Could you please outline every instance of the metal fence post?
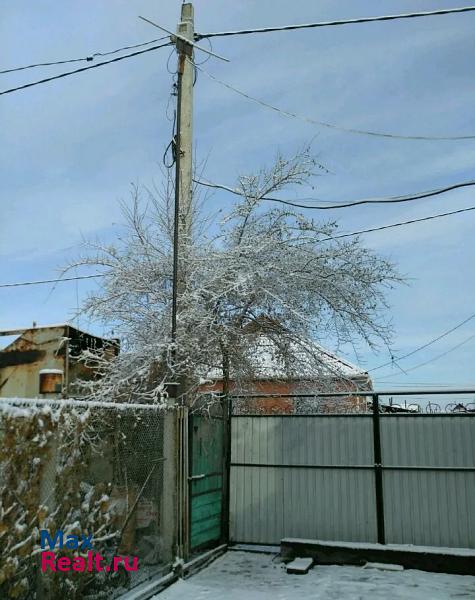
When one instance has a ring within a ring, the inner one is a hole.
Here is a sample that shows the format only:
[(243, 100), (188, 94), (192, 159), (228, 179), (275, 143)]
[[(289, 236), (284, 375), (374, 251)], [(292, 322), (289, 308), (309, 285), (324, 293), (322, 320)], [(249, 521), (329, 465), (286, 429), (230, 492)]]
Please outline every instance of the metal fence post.
[(177, 557), (187, 560), (189, 552), (189, 525), (188, 520), (189, 516), (188, 509), (189, 498), (188, 479), (188, 462), (189, 458), (188, 435), (188, 407), (184, 404), (177, 407), (176, 411), (177, 463), (176, 462), (177, 475)]
[(230, 483), (231, 467), (232, 427), (232, 399), (227, 393), (224, 397), (223, 410), (223, 426), (224, 448), (224, 467), (223, 465), (224, 475), (223, 503), (222, 520), (222, 539), (223, 543), (229, 543), (230, 525)]
[(377, 533), (378, 543), (385, 544), (385, 530), (384, 507), (383, 480), (383, 474), (381, 452), (380, 419), (379, 402), (379, 396), (375, 393), (372, 397), (373, 425), (373, 438), (374, 460), (375, 489), (376, 501)]

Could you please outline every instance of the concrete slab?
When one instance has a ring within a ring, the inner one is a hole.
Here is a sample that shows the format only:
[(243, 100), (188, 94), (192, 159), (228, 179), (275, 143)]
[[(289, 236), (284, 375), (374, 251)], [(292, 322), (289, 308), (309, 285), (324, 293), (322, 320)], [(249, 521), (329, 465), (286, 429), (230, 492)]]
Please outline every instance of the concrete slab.
[(285, 566), (288, 574), (307, 574), (309, 570), (313, 564), (313, 558), (296, 558)]
[(296, 557), (312, 557), (317, 564), (356, 565), (362, 566), (366, 563), (388, 563), (401, 565), (407, 569), (415, 569), (432, 572), (466, 575), (475, 575), (475, 549), (461, 548), (444, 548), (404, 545), (385, 545), (373, 543), (361, 543), (339, 542), (294, 538), (286, 538), (281, 541), (281, 555), (283, 560), (291, 560)]

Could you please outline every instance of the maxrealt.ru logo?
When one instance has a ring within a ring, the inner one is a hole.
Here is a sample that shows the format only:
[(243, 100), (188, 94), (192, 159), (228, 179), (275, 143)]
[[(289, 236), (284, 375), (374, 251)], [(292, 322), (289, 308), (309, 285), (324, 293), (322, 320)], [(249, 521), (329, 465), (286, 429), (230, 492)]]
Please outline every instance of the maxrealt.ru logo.
[[(40, 545), (42, 550), (41, 557), (41, 568), (42, 572), (50, 571), (55, 572), (66, 572), (70, 571), (83, 572), (104, 572), (117, 571), (122, 567), (129, 571), (138, 571), (138, 557), (120, 556), (114, 556), (108, 560), (101, 554), (94, 552), (93, 534), (71, 535), (65, 536), (62, 530), (56, 531), (52, 537), (47, 530), (40, 530)], [(57, 557), (57, 550), (66, 550), (75, 551), (75, 555), (70, 557), (66, 556)]]

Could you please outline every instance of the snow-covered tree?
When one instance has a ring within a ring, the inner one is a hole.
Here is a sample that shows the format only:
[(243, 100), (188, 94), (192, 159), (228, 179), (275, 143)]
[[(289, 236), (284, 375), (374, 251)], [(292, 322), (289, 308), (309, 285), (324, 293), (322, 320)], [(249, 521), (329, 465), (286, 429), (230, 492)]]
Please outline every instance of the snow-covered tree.
[[(133, 187), (131, 205), (124, 208), (128, 233), (114, 244), (88, 243), (86, 253), (68, 268), (87, 265), (103, 267), (105, 274), (96, 292), (90, 294), (83, 308), (89, 316), (113, 328), (122, 341), (121, 353), (115, 361), (98, 362), (101, 378), (87, 388), (87, 392), (111, 399), (154, 402), (162, 400), (165, 380), (186, 381), (186, 392), (192, 394), (211, 373), (222, 372), (225, 387), (230, 380), (241, 386), (252, 379), (260, 367), (259, 348), (263, 344), (271, 345), (289, 376), (304, 362), (315, 374), (327, 368), (311, 341), (329, 343), (334, 347), (347, 343), (364, 343), (373, 349), (379, 342), (387, 343), (390, 336), (386, 315), (385, 291), (401, 279), (393, 265), (364, 246), (359, 238), (332, 239), (337, 229), (336, 222), (315, 220), (293, 207), (266, 201), (265, 197), (293, 187), (308, 184), (320, 168), (307, 148), (288, 159), (279, 155), (271, 167), (237, 179), (236, 201), (229, 209), (210, 216), (195, 208), (193, 237), (180, 261), (184, 276), (184, 288), (179, 300), (178, 326), (176, 348), (172, 347), (170, 335), (172, 283), (173, 214), (169, 181), (162, 193)], [(86, 356), (85, 360), (98, 361), (98, 357)]]

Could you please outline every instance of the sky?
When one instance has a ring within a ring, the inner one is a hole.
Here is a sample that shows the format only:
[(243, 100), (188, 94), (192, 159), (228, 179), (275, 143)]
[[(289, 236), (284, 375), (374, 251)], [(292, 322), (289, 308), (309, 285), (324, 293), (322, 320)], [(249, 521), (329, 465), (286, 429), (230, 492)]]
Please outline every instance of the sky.
[[(1, 146), (0, 173), (0, 284), (53, 278), (79, 254), (83, 239), (115, 240), (123, 224), (119, 203), (129, 199), (130, 185), (159, 183), (162, 155), (171, 137), (170, 92), (175, 58), (166, 47), (135, 58), (0, 97)], [(475, 13), (419, 19), (214, 39), (212, 49), (230, 59), (228, 64), (212, 58), (202, 65), (208, 72), (251, 95), (289, 111), (340, 126), (409, 135), (475, 135), (475, 81), (473, 77)], [(299, 191), (318, 199), (336, 201), (419, 192), (474, 178), (475, 141), (419, 141), (369, 137), (317, 126), (266, 109), (243, 98), (199, 73), (194, 90), (194, 145), (197, 161), (207, 161), (203, 177), (232, 186), (238, 176), (272, 163), (277, 151), (290, 155), (310, 141), (318, 159), (330, 172), (314, 180), (315, 189)], [(394, 328), (393, 356), (403, 356), (475, 314), (475, 211), (362, 236), (363, 244), (395, 262), (409, 283), (389, 292), (390, 318)], [(61, 3), (51, 0), (4, 2), (2, 6), (0, 68), (86, 56), (159, 37), (163, 33), (137, 18), (140, 14), (175, 30), (181, 2), (152, 0), (101, 2), (86, 0)], [(339, 0), (259, 1), (198, 0), (194, 3), (196, 31), (207, 32), (457, 7), (461, 0)], [(465, 387), (474, 383), (475, 318), (441, 340), (395, 365), (373, 371), (377, 388), (436, 386)], [(100, 328), (75, 314), (86, 294), (97, 285), (93, 280), (58, 284), (0, 289), (0, 329), (71, 321), (100, 334)], [(325, 212), (322, 218), (338, 219), (341, 232), (349, 232), (475, 205), (473, 187), (410, 203), (364, 206)], [(5, 89), (91, 63), (76, 63), (0, 75), (0, 89)], [(346, 359), (372, 370), (390, 359), (386, 348), (374, 353), (360, 345), (358, 360), (351, 348), (341, 349)], [(231, 195), (219, 191), (208, 199), (210, 211), (234, 201)]]

